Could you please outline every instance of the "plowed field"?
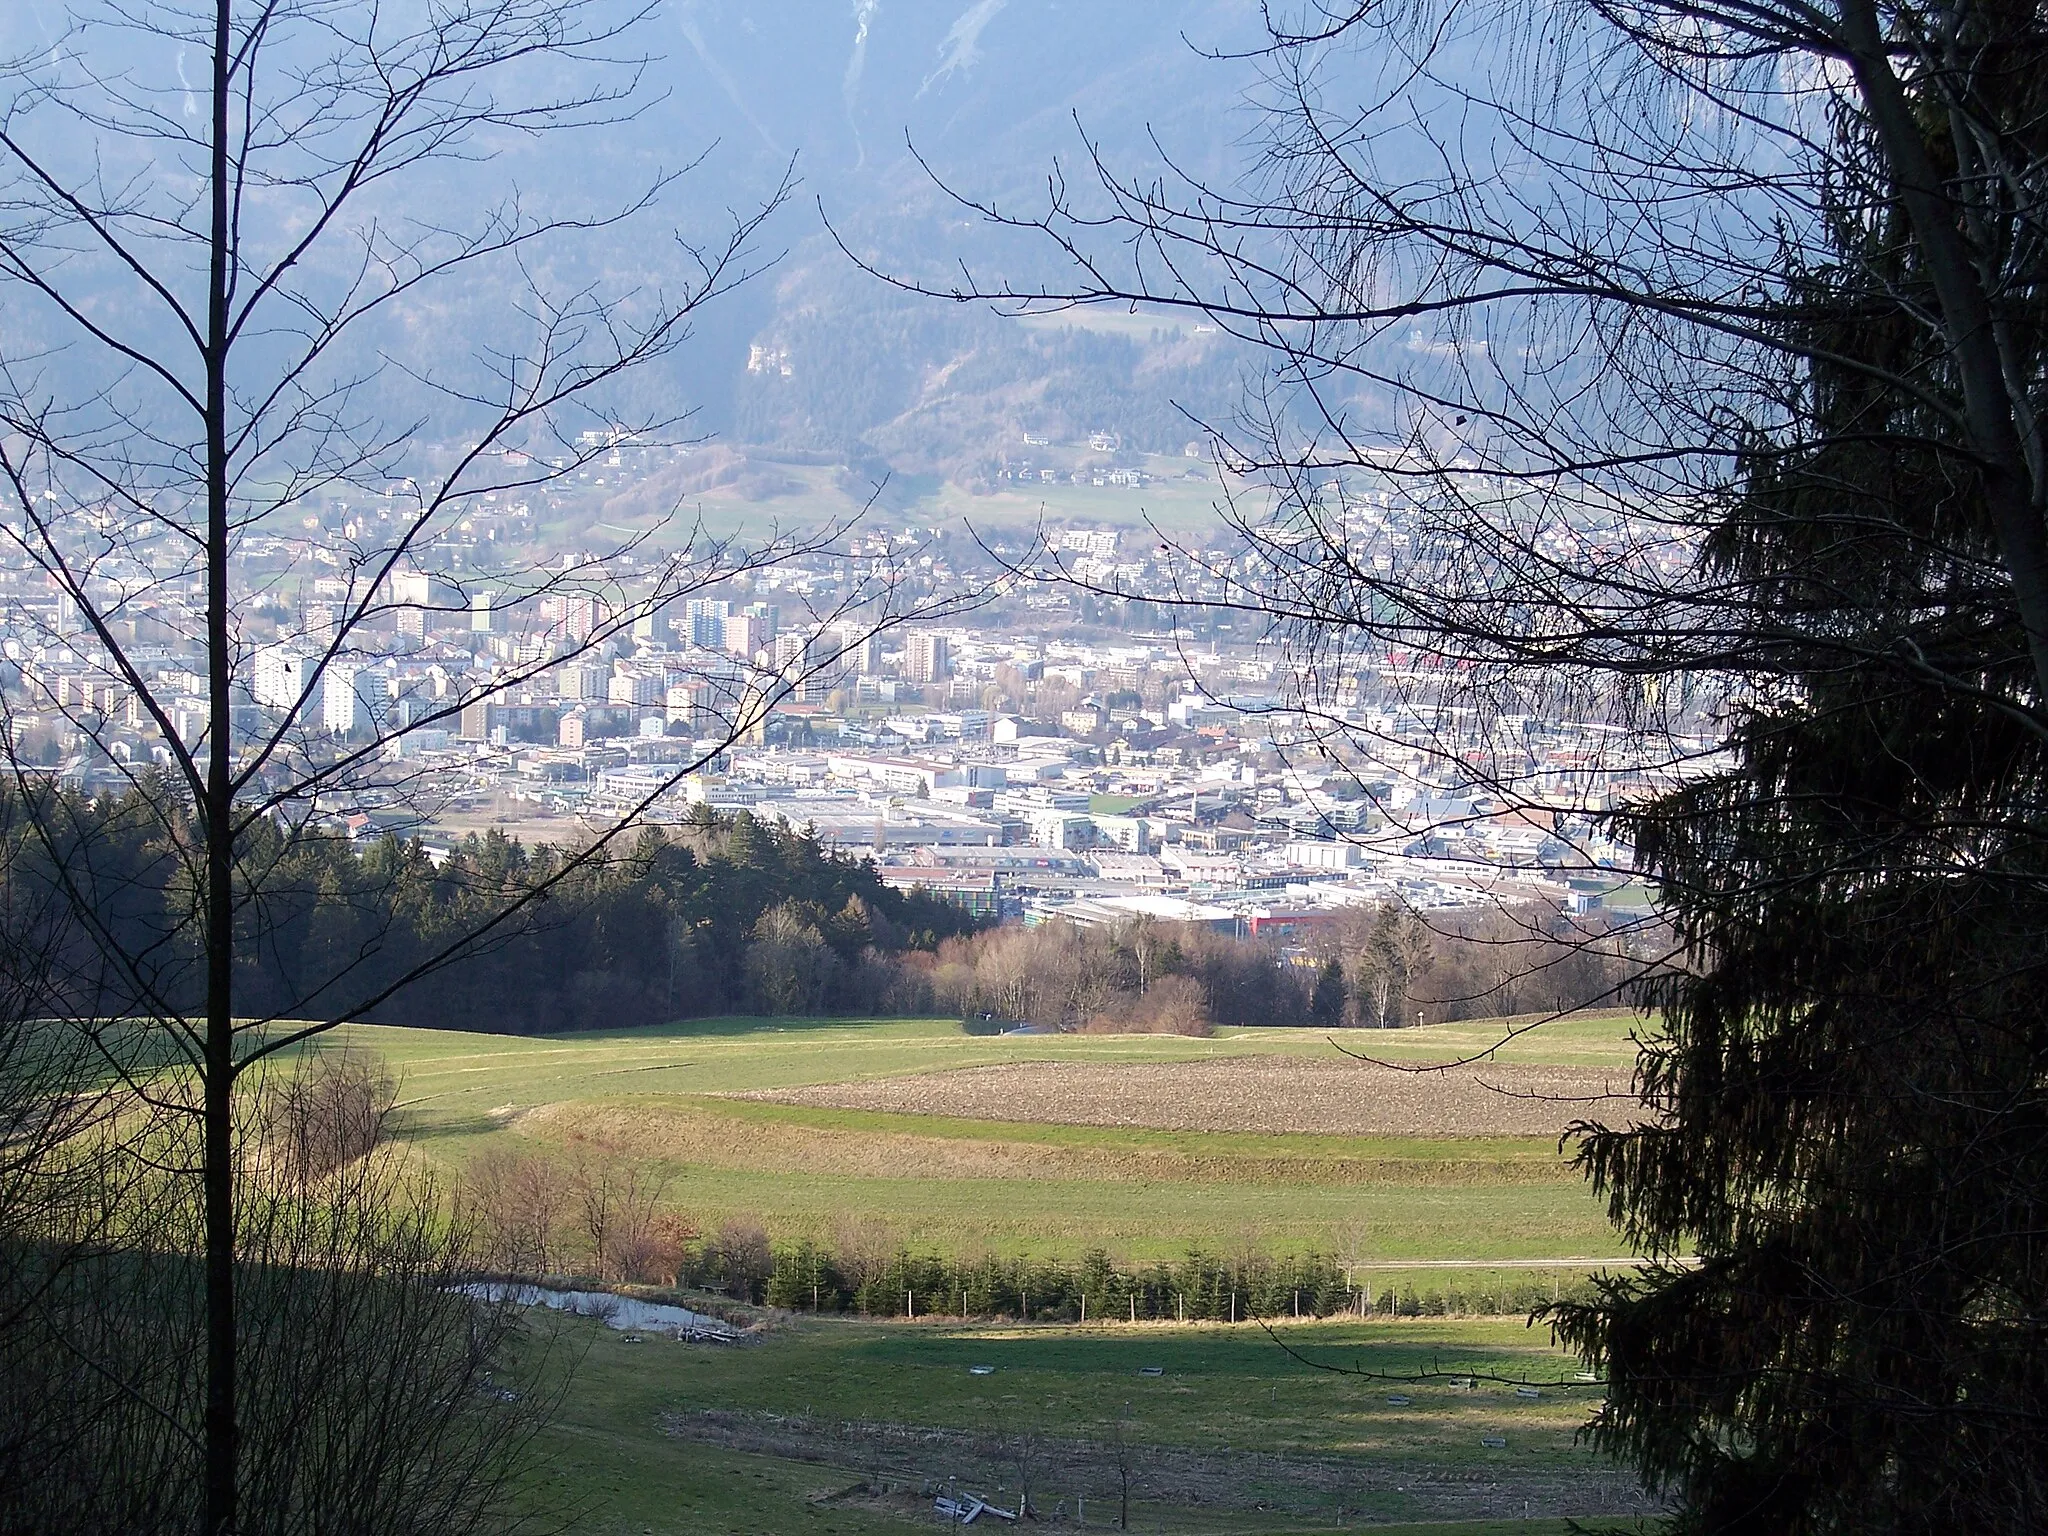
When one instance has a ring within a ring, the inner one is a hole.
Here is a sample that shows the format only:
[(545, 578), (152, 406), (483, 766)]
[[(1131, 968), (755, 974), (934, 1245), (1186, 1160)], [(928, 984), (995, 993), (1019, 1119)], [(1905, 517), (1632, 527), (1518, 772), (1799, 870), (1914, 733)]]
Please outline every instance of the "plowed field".
[(1015, 1062), (872, 1080), (798, 1087), (744, 1095), (781, 1102), (893, 1113), (1009, 1121), (1169, 1130), (1372, 1136), (1554, 1135), (1576, 1119), (1625, 1119), (1634, 1107), (1624, 1074), (1588, 1068), (1493, 1065), (1414, 1073), (1360, 1062), (1250, 1057), (1170, 1063)]

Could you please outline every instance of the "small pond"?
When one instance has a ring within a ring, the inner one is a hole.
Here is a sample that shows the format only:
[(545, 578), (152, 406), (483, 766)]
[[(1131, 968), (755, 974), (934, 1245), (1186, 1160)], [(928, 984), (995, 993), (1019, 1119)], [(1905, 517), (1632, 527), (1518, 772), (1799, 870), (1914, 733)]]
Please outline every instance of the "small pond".
[(737, 1330), (722, 1320), (682, 1307), (603, 1292), (550, 1289), (534, 1285), (499, 1282), (477, 1282), (458, 1287), (462, 1292), (482, 1300), (513, 1303), (522, 1306), (540, 1305), (599, 1320), (612, 1329), (630, 1333), (650, 1333), (678, 1337), (730, 1339), (737, 1336)]

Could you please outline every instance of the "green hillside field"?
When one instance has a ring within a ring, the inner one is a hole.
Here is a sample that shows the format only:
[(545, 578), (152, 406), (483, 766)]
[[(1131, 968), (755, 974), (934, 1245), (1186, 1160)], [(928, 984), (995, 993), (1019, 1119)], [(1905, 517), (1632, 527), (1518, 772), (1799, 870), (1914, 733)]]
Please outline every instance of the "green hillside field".
[[(1354, 1136), (1157, 1128), (899, 1113), (729, 1096), (904, 1079), (1009, 1063), (1067, 1063), (1107, 1082), (1124, 1066), (1206, 1062), (1343, 1064), (1343, 1051), (1409, 1063), (1465, 1058), (1502, 1039), (1498, 1021), (1333, 1036), (1304, 1030), (1233, 1030), (1197, 1040), (1172, 1036), (966, 1036), (953, 1021), (721, 1019), (619, 1033), (510, 1037), (360, 1026), (344, 1032), (349, 1044), (380, 1054), (398, 1074), (405, 1126), (429, 1158), (453, 1170), (493, 1144), (638, 1159), (669, 1176), (668, 1202), (706, 1231), (730, 1216), (758, 1216), (778, 1241), (823, 1235), (846, 1213), (882, 1219), (913, 1249), (947, 1254), (1071, 1258), (1097, 1246), (1138, 1263), (1175, 1257), (1188, 1250), (1334, 1253), (1397, 1284), (1438, 1268), (1561, 1263), (1569, 1271), (1622, 1253), (1598, 1203), (1560, 1155), (1555, 1135)], [(1498, 1059), (1530, 1065), (1623, 1069), (1632, 1058), (1628, 1017), (1594, 1017), (1552, 1022), (1512, 1040)], [(1283, 1125), (1285, 1104), (1247, 1107)], [(1458, 1283), (1482, 1291), (1489, 1278), (1473, 1272)]]
[[(1015, 1448), (1029, 1436), (1035, 1503), (1046, 1520), (1110, 1530), (1117, 1514), (1113, 1437), (1122, 1432), (1133, 1483), (1131, 1530), (1190, 1533), (1387, 1531), (1408, 1536), (1563, 1536), (1575, 1516), (1587, 1532), (1638, 1531), (1650, 1503), (1574, 1438), (1599, 1395), (1537, 1331), (1514, 1322), (1420, 1320), (1285, 1327), (1286, 1350), (1258, 1330), (1226, 1327), (1008, 1328), (797, 1319), (749, 1346), (725, 1349), (626, 1339), (580, 1319), (564, 1326), (581, 1359), (558, 1418), (540, 1443), (544, 1498), (590, 1536), (809, 1533), (873, 1536), (931, 1528), (934, 1493), (965, 1488), (1016, 1507)], [(1311, 1369), (1304, 1360), (1427, 1379), (1396, 1382)], [(1541, 1381), (1536, 1399), (1516, 1395), (1518, 1381)], [(1486, 1373), (1468, 1388), (1454, 1371)]]
[[(1002, 1324), (773, 1315), (749, 1344), (724, 1348), (625, 1335), (550, 1313), (532, 1326), (557, 1331), (577, 1365), (540, 1445), (539, 1508), (569, 1528), (599, 1536), (880, 1535), (932, 1528), (934, 1495), (965, 1488), (1015, 1504), (1018, 1478), (1005, 1446), (1030, 1445), (1041, 1512), (1074, 1528), (1113, 1528), (1117, 1437), (1133, 1470), (1132, 1530), (1226, 1536), (1374, 1529), (1416, 1536), (1562, 1536), (1575, 1516), (1590, 1530), (1639, 1530), (1651, 1503), (1575, 1438), (1599, 1397), (1542, 1329), (1518, 1317), (1431, 1316), (1261, 1325)], [(963, 1070), (1065, 1064), (1099, 1085), (1174, 1064), (1203, 1068), (1343, 1067), (1345, 1053), (1421, 1065), (1482, 1054), (1507, 1032), (1498, 1021), (1335, 1037), (1301, 1030), (1228, 1030), (1211, 1037), (969, 1036), (953, 1021), (719, 1019), (639, 1031), (532, 1038), (362, 1027), (343, 1032), (349, 1047), (378, 1053), (398, 1074), (404, 1125), (423, 1155), (452, 1173), (494, 1145), (639, 1161), (668, 1175), (668, 1203), (704, 1231), (732, 1215), (759, 1216), (778, 1242), (825, 1236), (842, 1217), (878, 1218), (920, 1252), (1071, 1258), (1094, 1246), (1139, 1263), (1203, 1251), (1335, 1252), (1376, 1288), (1462, 1295), (1466, 1311), (1501, 1312), (1488, 1293), (1526, 1305), (1531, 1280), (1563, 1286), (1621, 1252), (1598, 1205), (1547, 1134), (1345, 1135), (1286, 1130), (1288, 1104), (1245, 1101), (1264, 1131), (1066, 1123), (1041, 1115), (940, 1114), (816, 1103), (841, 1091), (941, 1089)], [(1514, 1039), (1497, 1058), (1528, 1067), (1624, 1071), (1634, 1055), (1627, 1017), (1553, 1022)], [(1186, 1105), (1227, 1124), (1237, 1105)], [(813, 1103), (732, 1096), (798, 1092)]]

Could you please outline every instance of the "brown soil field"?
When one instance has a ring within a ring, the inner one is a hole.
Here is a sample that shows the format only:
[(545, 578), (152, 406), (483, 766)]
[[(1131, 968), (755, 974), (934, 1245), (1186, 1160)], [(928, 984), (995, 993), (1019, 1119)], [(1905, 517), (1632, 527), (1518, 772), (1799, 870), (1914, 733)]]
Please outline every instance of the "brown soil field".
[(516, 1134), (562, 1143), (580, 1142), (620, 1155), (678, 1161), (706, 1167), (800, 1175), (815, 1174), (869, 1178), (979, 1179), (1074, 1179), (1173, 1183), (1368, 1184), (1380, 1182), (1482, 1184), (1557, 1182), (1577, 1179), (1560, 1160), (1550, 1158), (1467, 1160), (1394, 1157), (1199, 1155), (1126, 1147), (1070, 1147), (1011, 1141), (735, 1121), (712, 1106), (642, 1101), (565, 1102), (521, 1113), (510, 1124)]
[(1022, 1062), (743, 1095), (780, 1102), (870, 1111), (1008, 1121), (1169, 1130), (1372, 1136), (1556, 1135), (1577, 1119), (1626, 1120), (1639, 1114), (1626, 1074), (1586, 1068), (1494, 1064), (1412, 1073), (1366, 1063), (1243, 1057), (1183, 1063)]
[(1002, 1142), (961, 1142), (935, 1137), (826, 1131), (777, 1125), (739, 1125), (732, 1118), (686, 1104), (569, 1101), (541, 1106), (520, 1116), (512, 1127), (520, 1134), (554, 1140), (586, 1142), (610, 1153), (675, 1160), (703, 1166), (793, 1174), (824, 1173), (856, 1177), (979, 1178), (1043, 1178), (1074, 1174), (1061, 1149)]

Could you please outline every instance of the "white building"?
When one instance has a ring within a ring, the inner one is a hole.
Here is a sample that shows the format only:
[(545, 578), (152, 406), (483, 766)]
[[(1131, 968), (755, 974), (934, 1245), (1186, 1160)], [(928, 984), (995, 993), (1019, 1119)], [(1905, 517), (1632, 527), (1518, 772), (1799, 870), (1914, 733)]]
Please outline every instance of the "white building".
[(254, 659), (252, 692), (256, 702), (266, 708), (288, 710), (296, 707), (303, 696), (311, 658), (302, 651), (288, 644), (280, 644), (259, 649)]
[(869, 780), (879, 783), (889, 790), (906, 794), (930, 793), (941, 787), (956, 787), (966, 783), (967, 773), (953, 765), (917, 759), (874, 755), (833, 754), (827, 760), (828, 772), (832, 778), (847, 781)]
[(1337, 871), (1356, 867), (1364, 861), (1362, 851), (1356, 844), (1327, 840), (1301, 840), (1287, 843), (1283, 852), (1289, 866), (1305, 869)]
[(1090, 816), (1054, 809), (1035, 809), (1027, 813), (1034, 845), (1041, 847), (1060, 849), (1092, 848), (1096, 840), (1095, 828)]
[(883, 670), (881, 636), (871, 633), (857, 636), (842, 636), (842, 642), (851, 670), (860, 677), (877, 677)]
[(434, 574), (415, 570), (399, 570), (392, 574), (389, 583), (392, 600), (399, 605), (415, 608), (445, 608), (452, 604), (455, 594), (445, 579)]
[(607, 701), (614, 704), (641, 706), (665, 706), (666, 690), (663, 674), (635, 669), (618, 669), (608, 683)]
[(364, 724), (368, 717), (362, 693), (360, 675), (364, 669), (353, 663), (334, 663), (327, 668), (322, 677), (322, 725), (324, 730), (334, 735), (349, 735)]
[(721, 599), (694, 598), (687, 601), (685, 612), (689, 636), (692, 644), (709, 649), (718, 649), (724, 647), (726, 622), (731, 613), (731, 602)]

